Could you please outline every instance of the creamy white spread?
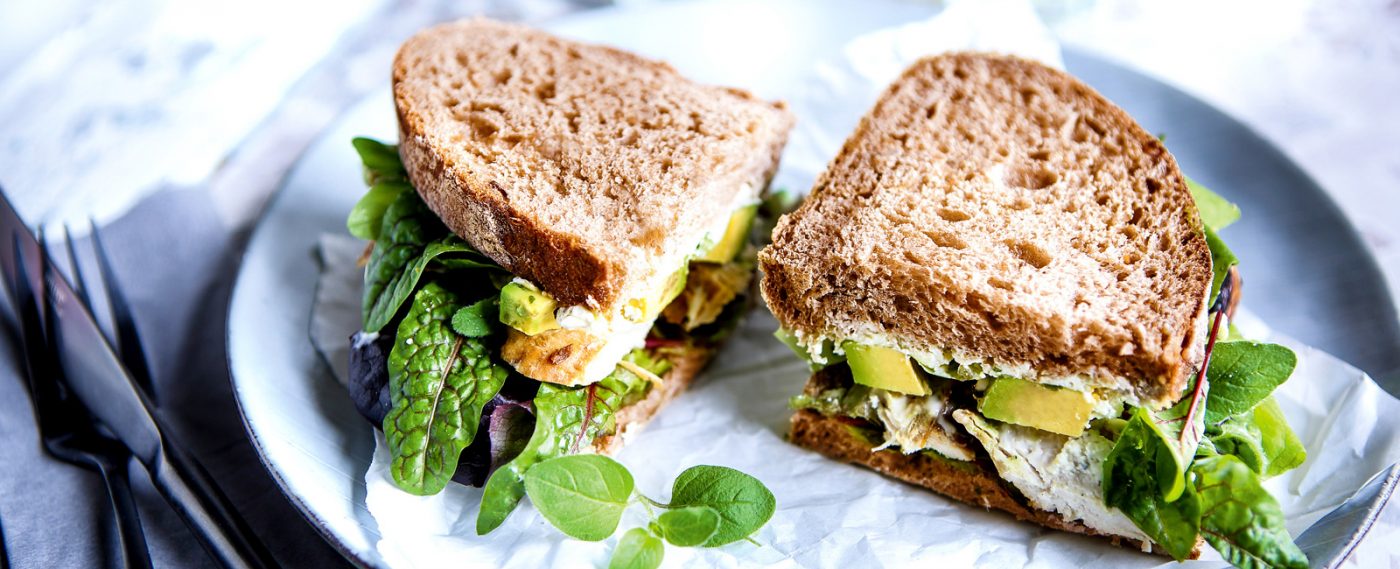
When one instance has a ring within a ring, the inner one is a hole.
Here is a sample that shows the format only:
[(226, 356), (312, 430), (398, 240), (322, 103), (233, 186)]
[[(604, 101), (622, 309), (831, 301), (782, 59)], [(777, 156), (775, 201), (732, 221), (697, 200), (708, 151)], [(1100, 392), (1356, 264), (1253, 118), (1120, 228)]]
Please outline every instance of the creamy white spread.
[[(660, 289), (668, 284), (671, 276), (682, 267), (699, 251), (724, 235), (733, 212), (758, 202), (759, 190), (745, 182), (736, 194), (729, 208), (717, 210), (716, 219), (705, 221), (703, 233), (688, 241), (689, 245), (667, 253), (662, 259), (651, 265), (651, 274), (624, 291), (624, 300), (609, 313), (603, 313), (585, 306), (560, 306), (555, 311), (556, 322), (564, 329), (583, 329), (598, 337), (605, 339), (605, 344), (584, 367), (582, 384), (594, 383), (608, 376), (629, 352), (644, 345), (646, 337), (660, 311), (660, 306), (649, 317), (630, 300), (653, 298)], [(513, 281), (534, 288), (534, 284), (516, 276)]]

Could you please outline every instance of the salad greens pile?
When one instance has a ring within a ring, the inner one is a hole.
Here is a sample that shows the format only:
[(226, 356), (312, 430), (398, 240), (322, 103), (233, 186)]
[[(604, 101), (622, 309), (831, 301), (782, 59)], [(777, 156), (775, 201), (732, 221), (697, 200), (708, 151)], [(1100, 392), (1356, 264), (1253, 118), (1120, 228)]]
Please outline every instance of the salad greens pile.
[(1215, 341), (1221, 313), (1217, 296), (1230, 267), (1239, 262), (1215, 233), (1239, 218), (1239, 208), (1200, 185), (1188, 182), (1201, 214), (1214, 264), (1212, 305), (1217, 307), (1207, 347), (1205, 377), (1195, 377), (1187, 391), (1190, 395), (1161, 413), (1137, 407), (1127, 420), (1104, 421), (1099, 427), (1115, 443), (1104, 462), (1102, 483), (1105, 503), (1122, 511), (1135, 525), (1177, 560), (1187, 558), (1200, 536), (1233, 564), (1241, 568), (1307, 567), (1307, 560), (1286, 531), (1280, 504), (1262, 487), (1262, 481), (1301, 465), (1307, 454), (1270, 396), (1274, 389), (1288, 379), (1296, 365), (1296, 356), (1285, 346), (1240, 340)]
[(691, 341), (712, 341), (732, 328), (742, 309), (704, 308), (722, 317), (682, 339), (663, 340), (664, 348), (637, 348), (605, 379), (587, 386), (569, 387), (532, 381), (516, 372), (498, 356), (505, 334), (498, 314), (500, 290), (513, 275), (450, 232), (412, 188), (395, 147), (365, 137), (352, 140), (362, 161), (368, 190), (346, 219), (349, 233), (373, 242), (366, 261), (361, 332), (352, 339), (350, 391), (359, 411), (383, 430), (391, 457), (390, 474), (398, 488), (415, 495), (436, 495), (453, 479), (485, 487), (476, 526), (480, 535), (498, 528), (526, 494), (547, 520), (573, 538), (597, 541), (612, 535), (627, 504), (637, 502), (665, 511), (647, 527), (630, 530), (614, 552), (614, 567), (654, 567), (662, 560), (662, 539), (675, 545), (715, 547), (743, 539), (767, 522), (775, 507), (772, 494), (756, 479), (728, 468), (701, 465), (685, 471), (677, 480), (669, 506), (634, 493), (631, 474), (617, 461), (591, 453), (596, 440), (616, 433), (615, 412), (640, 400), (673, 366), (664, 354), (689, 348)]

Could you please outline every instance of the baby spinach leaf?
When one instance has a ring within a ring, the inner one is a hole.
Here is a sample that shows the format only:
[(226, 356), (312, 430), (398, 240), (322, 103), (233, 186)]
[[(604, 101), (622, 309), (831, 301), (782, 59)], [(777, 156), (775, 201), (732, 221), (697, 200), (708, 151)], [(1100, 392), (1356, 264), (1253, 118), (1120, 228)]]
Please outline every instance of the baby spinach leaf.
[(1296, 365), (1296, 355), (1284, 346), (1248, 341), (1216, 343), (1206, 373), (1213, 387), (1206, 400), (1206, 419), (1208, 423), (1218, 423), (1231, 416), (1248, 412), (1267, 397), (1278, 386), (1288, 379)]
[(1191, 179), (1187, 177), (1186, 182), (1189, 190), (1194, 200), (1204, 225), (1213, 231), (1218, 231), (1238, 220), (1240, 216), (1240, 210), (1238, 206)]
[(378, 332), (391, 320), (416, 285), (418, 273), (406, 279), (405, 275), (414, 261), (420, 257), (428, 242), (438, 238), (445, 230), (415, 192), (401, 192), (384, 212), (377, 241), (366, 268), (362, 312), (365, 332)]
[(412, 494), (429, 495), (439, 492), (453, 476), (462, 450), (472, 442), (477, 430), (483, 405), (494, 397), (507, 377), (507, 370), (492, 361), (486, 348), (477, 340), (458, 336), (451, 331), (448, 320), (459, 307), (456, 296), (434, 283), (429, 283), (416, 294), (408, 313), (400, 325), (388, 362), (390, 378), (391, 407), (384, 419), (383, 428), (392, 458), (390, 472), (398, 487)]
[(1173, 452), (1148, 412), (1137, 408), (1104, 461), (1102, 486), (1105, 504), (1120, 510), (1142, 531), (1177, 560), (1185, 559), (1195, 546), (1200, 521), (1201, 507), (1194, 488), (1188, 485), (1175, 501), (1169, 502), (1163, 497), (1162, 484), (1158, 479), (1163, 469), (1160, 463), (1174, 461)]
[(1222, 455), (1198, 460), (1192, 469), (1197, 494), (1201, 503), (1201, 531), (1204, 537), (1227, 561), (1240, 568), (1277, 568), (1300, 569), (1308, 567), (1307, 557), (1293, 542), (1284, 525), (1284, 516), (1278, 503), (1262, 486), (1256, 473), (1234, 456)]
[[(402, 304), (412, 293), (426, 268), (431, 263), (447, 255), (473, 254), (474, 250), (464, 241), (457, 237), (449, 235), (426, 244), (416, 256), (411, 256), (403, 265), (397, 265), (397, 259), (389, 260), (388, 255), (393, 255), (392, 251), (386, 253), (386, 265), (375, 264), (381, 246), (376, 246), (366, 273), (366, 331), (375, 326), (382, 327), (392, 320)], [(394, 272), (390, 264), (402, 267)]]
[[(1205, 433), (1204, 404), (1212, 386), (1208, 381), (1199, 386), (1202, 391), (1193, 410), (1191, 397), (1182, 400), (1172, 407), (1160, 412), (1141, 410), (1147, 420), (1148, 431), (1157, 440), (1157, 449), (1167, 451), (1158, 455), (1156, 463), (1156, 478), (1160, 486), (1162, 497), (1167, 502), (1175, 501), (1187, 487), (1186, 472)], [(1194, 381), (1187, 391), (1194, 392)]]
[(660, 566), (664, 553), (664, 545), (661, 540), (643, 528), (634, 528), (625, 533), (615, 549), (608, 565), (609, 569), (654, 569)]
[(371, 187), (368, 191), (356, 204), (351, 211), (346, 222), (348, 231), (357, 238), (369, 240), (378, 240), (382, 228), (384, 215), (389, 205), (399, 197), (404, 191), (414, 191), (406, 183), (398, 182), (381, 182)]
[(1307, 453), (1301, 442), (1289, 426), (1276, 401), (1270, 396), (1252, 410), (1251, 423), (1260, 433), (1260, 446), (1263, 454), (1265, 467), (1261, 473), (1264, 478), (1270, 478), (1296, 468), (1306, 460)]
[(453, 315), (451, 323), (455, 332), (465, 337), (483, 337), (492, 333), (495, 323), (499, 321), (497, 314), (498, 306), (498, 298), (490, 297), (479, 301), (471, 305), (462, 308)]
[(553, 458), (539, 463), (525, 473), (524, 487), (533, 504), (550, 523), (568, 536), (587, 541), (597, 541), (608, 538), (615, 530), (634, 490), (634, 481), (629, 471), (611, 458), (593, 454), (580, 454)]
[(747, 537), (765, 524), (775, 511), (776, 503), (774, 496), (762, 482), (747, 474), (727, 467), (702, 465), (690, 468), (680, 474), (674, 483), (670, 508), (685, 508), (695, 506), (706, 506), (715, 510), (721, 518), (719, 529), (702, 544), (707, 547), (721, 546)]
[(1214, 454), (1226, 454), (1235, 456), (1255, 472), (1263, 472), (1267, 463), (1262, 446), (1260, 432), (1252, 423), (1252, 412), (1241, 415), (1237, 415), (1212, 428), (1211, 440)]
[(351, 141), (364, 166), (366, 180), (369, 185), (374, 185), (382, 181), (402, 181), (406, 179), (406, 173), (397, 150), (397, 146), (383, 143), (373, 139), (362, 137), (356, 137)]
[(1213, 304), (1231, 267), (1238, 264), (1238, 259), (1229, 248), (1208, 225), (1204, 231), (1212, 259), (1212, 271), (1213, 275), (1210, 298)]
[(649, 386), (648, 381), (620, 368), (601, 381), (585, 387), (567, 387), (546, 383), (541, 385), (535, 399), (536, 425), (530, 440), (516, 458), (493, 473), (486, 483), (477, 519), (477, 533), (482, 536), (499, 527), (525, 494), (524, 475), (531, 467), (544, 460), (589, 449), (595, 439), (614, 432), (616, 411), (640, 398)]
[(693, 506), (664, 511), (656, 520), (665, 539), (672, 544), (681, 547), (691, 547), (703, 544), (713, 538), (720, 528), (722, 520), (719, 514), (715, 509), (705, 506)]

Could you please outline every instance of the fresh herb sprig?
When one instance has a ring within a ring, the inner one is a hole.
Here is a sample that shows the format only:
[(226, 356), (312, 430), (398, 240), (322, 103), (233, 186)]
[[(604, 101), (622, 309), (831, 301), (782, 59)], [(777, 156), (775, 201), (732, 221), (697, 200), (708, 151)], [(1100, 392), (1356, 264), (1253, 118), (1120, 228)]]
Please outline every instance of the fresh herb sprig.
[(623, 465), (605, 455), (579, 454), (552, 458), (537, 464), (524, 473), (525, 492), (545, 519), (566, 535), (585, 541), (603, 540), (615, 533), (625, 509), (634, 504), (643, 504), (651, 519), (647, 526), (627, 530), (614, 551), (609, 567), (615, 569), (651, 569), (660, 565), (664, 554), (663, 541), (679, 547), (717, 547), (748, 538), (771, 518), (776, 506), (774, 495), (756, 478), (733, 469), (719, 466), (695, 466), (681, 473), (674, 482), (670, 503), (662, 503), (637, 492), (631, 473)]

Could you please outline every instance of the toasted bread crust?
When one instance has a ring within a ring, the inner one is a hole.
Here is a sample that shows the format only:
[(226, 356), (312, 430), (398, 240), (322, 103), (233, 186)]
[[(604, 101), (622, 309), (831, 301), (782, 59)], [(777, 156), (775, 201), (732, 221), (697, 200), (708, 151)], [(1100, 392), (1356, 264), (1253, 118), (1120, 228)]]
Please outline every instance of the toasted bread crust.
[(616, 415), (616, 430), (614, 434), (598, 438), (594, 443), (594, 449), (599, 453), (611, 455), (619, 451), (630, 433), (641, 430), (649, 420), (667, 404), (687, 388), (710, 362), (716, 350), (713, 348), (693, 346), (679, 356), (670, 358), (673, 367), (665, 374), (661, 385), (654, 385), (643, 399), (618, 411)]
[[(1150, 544), (1147, 550), (1140, 541), (1118, 536), (1102, 534), (1076, 521), (1065, 519), (1058, 514), (1033, 508), (1000, 478), (992, 467), (980, 462), (959, 462), (931, 457), (921, 454), (905, 455), (895, 450), (872, 452), (869, 445), (854, 435), (840, 419), (827, 417), (810, 410), (799, 410), (791, 419), (790, 441), (799, 446), (818, 452), (831, 459), (863, 466), (913, 485), (923, 487), (953, 499), (988, 510), (994, 509), (1009, 513), (1017, 519), (1072, 533), (1103, 537), (1116, 546), (1147, 551), (1160, 555), (1168, 555), (1160, 548)], [(1199, 556), (1202, 543), (1199, 539), (1189, 558), (1194, 559)]]
[(782, 103), (767, 102), (739, 89), (705, 86), (688, 81), (668, 65), (609, 47), (565, 40), (540, 31), (484, 20), (470, 20), (433, 27), (410, 38), (397, 53), (393, 70), (394, 99), (399, 123), (400, 153), (413, 185), (449, 228), (512, 273), (535, 283), (563, 304), (609, 309), (649, 277), (660, 259), (694, 244), (710, 221), (729, 216), (727, 208), (744, 184), (764, 188), (773, 174), (793, 119)]
[(1033, 380), (1081, 376), (1091, 386), (1131, 392), (1157, 408), (1177, 399), (1201, 354), (1212, 264), (1195, 205), (1175, 160), (1161, 142), (1097, 92), (1066, 73), (1014, 57), (959, 52), (920, 60), (892, 83), (818, 180), (804, 205), (778, 222), (772, 244), (760, 254), (764, 298), (780, 322), (801, 337), (845, 338), (881, 334), (923, 351), (951, 350), (1004, 368), (1029, 368)]

